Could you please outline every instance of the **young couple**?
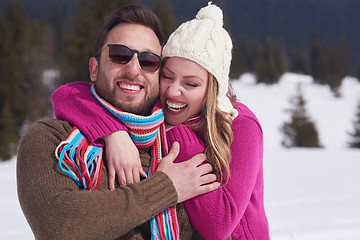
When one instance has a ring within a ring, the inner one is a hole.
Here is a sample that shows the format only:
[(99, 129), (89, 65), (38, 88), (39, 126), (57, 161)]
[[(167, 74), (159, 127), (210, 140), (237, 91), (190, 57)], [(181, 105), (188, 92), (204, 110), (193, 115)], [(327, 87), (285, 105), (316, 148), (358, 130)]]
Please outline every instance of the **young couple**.
[[(65, 122), (56, 120), (37, 122), (23, 138), (19, 150), (18, 170), (19, 198), (25, 214), (36, 236), (40, 239), (53, 232), (51, 227), (64, 234), (69, 234), (65, 229), (73, 230), (77, 239), (85, 238), (122, 239), (170, 239), (269, 239), (268, 225), (263, 202), (262, 132), (260, 124), (252, 112), (245, 106), (237, 101), (230, 89), (229, 78), (232, 44), (230, 37), (223, 27), (222, 10), (216, 6), (210, 4), (200, 10), (194, 19), (181, 25), (171, 36), (163, 48), (164, 39), (160, 29), (152, 27), (154, 18), (144, 17), (142, 21), (124, 21), (124, 17), (117, 17), (122, 10), (116, 10), (99, 33), (95, 46), (95, 56), (89, 61), (90, 77), (94, 85), (76, 82), (60, 87), (53, 95), (54, 115)], [(44, 231), (39, 230), (43, 221), (34, 216), (34, 207), (42, 201), (39, 218), (50, 210), (52, 215), (46, 218), (57, 225), (51, 226), (45, 223), (48, 229)], [(47, 194), (38, 188), (24, 189), (28, 181), (46, 186)], [(128, 6), (128, 12), (137, 13), (149, 11), (140, 5)], [(35, 203), (28, 200), (36, 194), (45, 194)], [(50, 156), (59, 158), (59, 166), (49, 163)], [(101, 159), (103, 147), (107, 161)], [(78, 187), (95, 191), (77, 191)], [(46, 164), (36, 161), (39, 156)], [(47, 171), (46, 177), (37, 172)], [(48, 180), (54, 185), (41, 183)], [(47, 166), (58, 169), (42, 169)], [(119, 184), (114, 184), (116, 176)], [(67, 221), (65, 214), (71, 215)], [(168, 146), (172, 147), (168, 155)]]

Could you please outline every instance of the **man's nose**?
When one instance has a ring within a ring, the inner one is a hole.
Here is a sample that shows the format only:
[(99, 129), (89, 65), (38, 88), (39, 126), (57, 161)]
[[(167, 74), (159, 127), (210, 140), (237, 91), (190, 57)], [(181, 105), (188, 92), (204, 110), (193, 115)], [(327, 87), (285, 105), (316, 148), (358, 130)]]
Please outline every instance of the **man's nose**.
[(137, 53), (135, 53), (132, 59), (126, 65), (126, 72), (129, 76), (133, 78), (140, 74), (141, 68), (138, 58), (138, 57)]

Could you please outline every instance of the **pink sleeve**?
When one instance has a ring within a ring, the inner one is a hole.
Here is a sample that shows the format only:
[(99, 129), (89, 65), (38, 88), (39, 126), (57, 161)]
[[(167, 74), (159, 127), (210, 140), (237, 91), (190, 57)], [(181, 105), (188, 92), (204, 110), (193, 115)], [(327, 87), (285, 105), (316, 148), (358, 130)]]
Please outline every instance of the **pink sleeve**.
[(101, 138), (110, 134), (116, 131), (123, 130), (127, 131), (126, 127), (119, 120), (103, 107), (98, 102), (91, 93), (90, 88), (91, 84), (83, 82), (73, 82), (60, 87), (52, 94), (52, 100), (55, 117), (61, 120), (64, 120), (75, 126), (89, 139), (91, 143), (97, 146), (103, 146), (103, 142)]
[[(184, 204), (192, 224), (205, 239), (225, 239), (230, 236), (238, 226), (247, 208), (251, 205), (257, 205), (252, 203), (252, 194), (256, 194), (257, 191), (262, 194), (263, 183), (257, 184), (256, 181), (263, 181), (257, 179), (260, 170), (262, 172), (262, 161), (263, 149), (262, 131), (258, 121), (244, 116), (239, 116), (233, 122), (232, 128), (234, 135), (234, 139), (231, 148), (232, 160), (230, 166), (231, 175), (228, 184), (214, 191), (196, 197), (184, 202)], [(190, 148), (196, 148), (197, 144), (186, 144)], [(182, 138), (178, 137), (176, 141), (180, 142)], [(187, 149), (188, 152), (195, 151)]]
[(183, 125), (177, 125), (172, 128), (166, 132), (167, 141), (169, 148), (170, 149), (173, 143), (176, 141), (178, 142), (180, 146), (180, 150), (179, 154), (175, 160), (174, 162), (178, 163), (181, 162), (188, 160), (192, 157), (200, 153), (204, 152), (206, 147), (203, 141), (191, 130), (187, 127)]

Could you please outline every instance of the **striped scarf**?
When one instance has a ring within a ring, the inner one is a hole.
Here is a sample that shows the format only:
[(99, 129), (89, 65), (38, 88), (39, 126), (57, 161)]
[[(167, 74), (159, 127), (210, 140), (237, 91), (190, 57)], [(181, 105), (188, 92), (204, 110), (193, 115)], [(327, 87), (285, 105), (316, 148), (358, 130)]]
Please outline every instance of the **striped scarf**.
[(66, 139), (59, 144), (56, 149), (55, 154), (58, 160), (58, 164), (61, 170), (65, 173), (69, 175), (77, 184), (81, 190), (92, 190), (97, 189), (100, 181), (101, 175), (101, 169), (103, 164), (102, 157), (102, 148), (91, 145), (90, 143), (81, 133), (75, 126)]
[[(93, 146), (75, 126), (72, 131), (64, 141), (60, 143), (56, 150), (56, 155), (60, 169), (72, 177), (82, 190), (90, 190), (97, 189), (101, 178), (101, 168), (103, 163), (101, 157), (103, 151), (101, 147)], [(160, 161), (168, 152), (165, 136), (164, 116), (161, 108), (161, 104), (159, 101), (156, 103), (150, 116), (141, 116), (130, 113), (124, 112), (113, 106), (98, 95), (94, 85), (91, 85), (91, 92), (98, 102), (120, 120), (128, 128), (130, 136), (135, 144), (139, 148), (144, 148), (151, 147), (151, 162), (148, 173), (149, 177), (155, 172)], [(175, 205), (164, 210), (150, 219), (151, 234), (152, 240), (161, 240), (166, 239), (175, 240), (179, 240), (179, 231)]]

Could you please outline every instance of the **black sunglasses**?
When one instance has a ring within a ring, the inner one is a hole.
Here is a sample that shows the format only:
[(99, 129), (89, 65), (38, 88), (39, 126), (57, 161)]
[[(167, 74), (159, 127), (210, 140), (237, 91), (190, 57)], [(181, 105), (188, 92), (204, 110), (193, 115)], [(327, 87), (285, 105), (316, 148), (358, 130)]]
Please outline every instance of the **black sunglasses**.
[(156, 54), (151, 52), (141, 52), (120, 44), (108, 44), (109, 50), (109, 57), (112, 62), (120, 64), (126, 64), (131, 61), (135, 53), (137, 53), (138, 60), (141, 67), (143, 69), (150, 72), (154, 72), (158, 70), (161, 64), (162, 58)]

